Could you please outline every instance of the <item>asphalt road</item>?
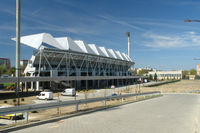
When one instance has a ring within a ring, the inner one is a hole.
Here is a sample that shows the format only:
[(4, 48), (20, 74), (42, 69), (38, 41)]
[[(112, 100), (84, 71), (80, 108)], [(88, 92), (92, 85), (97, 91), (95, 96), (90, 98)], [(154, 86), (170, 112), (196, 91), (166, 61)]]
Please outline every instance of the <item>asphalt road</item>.
[(36, 133), (40, 132), (44, 133), (48, 132), (49, 133), (67, 133), (65, 132), (74, 133), (194, 133), (198, 132), (199, 121), (200, 101), (200, 95), (194, 94), (166, 94), (162, 97), (156, 98), (139, 102), (129, 104), (93, 113), (85, 115), (75, 117), (61, 120), (56, 122), (48, 123), (44, 124), (34, 127), (27, 128), (15, 131), (15, 133), (28, 133), (26, 132)]
[[(120, 87), (113, 89), (97, 89), (96, 92), (90, 93), (85, 94), (87, 95), (87, 98), (93, 98), (100, 97), (109, 96), (114, 93), (118, 93), (117, 94), (121, 91), (127, 89), (128, 87), (124, 86), (126, 87)], [(54, 97), (54, 99), (52, 100), (39, 100), (35, 98), (34, 103), (39, 104), (44, 103), (57, 102), (58, 98), (58, 97)], [(61, 101), (66, 101), (75, 100), (75, 97), (73, 96), (59, 96), (59, 98)], [(84, 93), (77, 93), (76, 98), (78, 100), (85, 99), (85, 97), (86, 97)], [(134, 87), (137, 85), (130, 85), (129, 87)]]

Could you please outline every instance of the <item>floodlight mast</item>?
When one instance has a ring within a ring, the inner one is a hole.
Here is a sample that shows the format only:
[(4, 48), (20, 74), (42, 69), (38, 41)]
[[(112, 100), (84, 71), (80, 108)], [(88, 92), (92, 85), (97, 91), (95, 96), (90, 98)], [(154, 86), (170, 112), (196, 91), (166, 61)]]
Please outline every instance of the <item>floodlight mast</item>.
[(193, 58), (193, 60), (200, 60), (200, 58)]
[(128, 55), (130, 58), (130, 32), (126, 32), (126, 34), (128, 38)]
[(20, 4), (20, 0), (16, 0), (16, 72), (17, 82), (16, 91), (16, 95), (18, 99), (18, 102), (17, 102), (19, 106), (19, 95), (20, 83), (19, 79), (20, 75), (20, 11), (21, 7)]

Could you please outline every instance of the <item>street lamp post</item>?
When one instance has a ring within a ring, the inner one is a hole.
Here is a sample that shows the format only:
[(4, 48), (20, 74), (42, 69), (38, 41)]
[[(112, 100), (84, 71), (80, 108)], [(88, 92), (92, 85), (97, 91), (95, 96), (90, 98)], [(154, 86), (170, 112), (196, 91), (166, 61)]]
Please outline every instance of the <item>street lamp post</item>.
[(200, 22), (200, 20), (194, 20), (186, 19), (188, 20), (184, 20), (184, 22)]
[(20, 101), (19, 98), (19, 93), (20, 83), (19, 79), (20, 75), (20, 7), (21, 9), (20, 4), (20, 0), (16, 0), (16, 70), (17, 84), (16, 91), (16, 95), (18, 99), (18, 106)]

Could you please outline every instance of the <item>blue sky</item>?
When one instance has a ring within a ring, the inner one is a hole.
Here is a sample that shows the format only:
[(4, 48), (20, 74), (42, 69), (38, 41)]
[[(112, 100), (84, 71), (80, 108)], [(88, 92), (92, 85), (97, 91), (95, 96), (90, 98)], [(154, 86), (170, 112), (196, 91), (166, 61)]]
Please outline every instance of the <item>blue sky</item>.
[[(196, 64), (200, 63), (198, 60), (193, 60), (193, 58), (200, 58), (200, 23), (185, 23), (184, 19), (200, 19), (199, 13), (200, 11), (200, 2), (197, 0), (169, 0), (165, 1), (161, 0), (21, 0), (21, 7), (22, 5), (21, 36), (26, 35), (46, 32), (51, 34), (56, 37), (68, 36), (75, 40), (83, 40), (89, 43), (94, 43), (98, 46), (103, 46), (127, 53), (127, 38), (124, 33), (127, 31), (131, 32), (131, 57), (135, 62), (135, 67), (150, 67), (162, 70), (180, 70), (196, 68)], [(7, 57), (11, 59), (13, 67), (15, 64), (15, 42), (11, 41), (11, 37), (15, 37), (15, 0), (1, 0), (0, 7), (0, 57)], [(28, 59), (32, 56), (33, 49), (24, 45), (21, 45), (21, 59)]]

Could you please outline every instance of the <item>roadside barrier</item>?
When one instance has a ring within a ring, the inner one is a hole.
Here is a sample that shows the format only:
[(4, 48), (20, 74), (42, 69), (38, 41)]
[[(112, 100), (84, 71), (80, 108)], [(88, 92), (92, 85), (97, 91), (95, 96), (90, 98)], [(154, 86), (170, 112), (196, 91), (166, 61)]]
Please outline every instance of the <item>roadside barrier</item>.
[(104, 101), (104, 106), (106, 106), (106, 101), (108, 100), (117, 99), (121, 99), (123, 104), (124, 100), (124, 98), (131, 97), (133, 97), (134, 100), (136, 100), (136, 96), (143, 96), (145, 98), (147, 96), (159, 95), (161, 94), (160, 91), (155, 91), (153, 92), (147, 92), (143, 93), (129, 94), (123, 95), (111, 96), (95, 98), (85, 99), (69, 101), (61, 101), (49, 103), (41, 104), (36, 104), (24, 105), (12, 107), (0, 108), (0, 115), (14, 114), (17, 113), (24, 113), (25, 111), (25, 120), (28, 121), (28, 112), (35, 111), (44, 110), (49, 109), (62, 107), (75, 105), (75, 108), (77, 112), (78, 110), (78, 106), (81, 104), (93, 103), (94, 102)]

